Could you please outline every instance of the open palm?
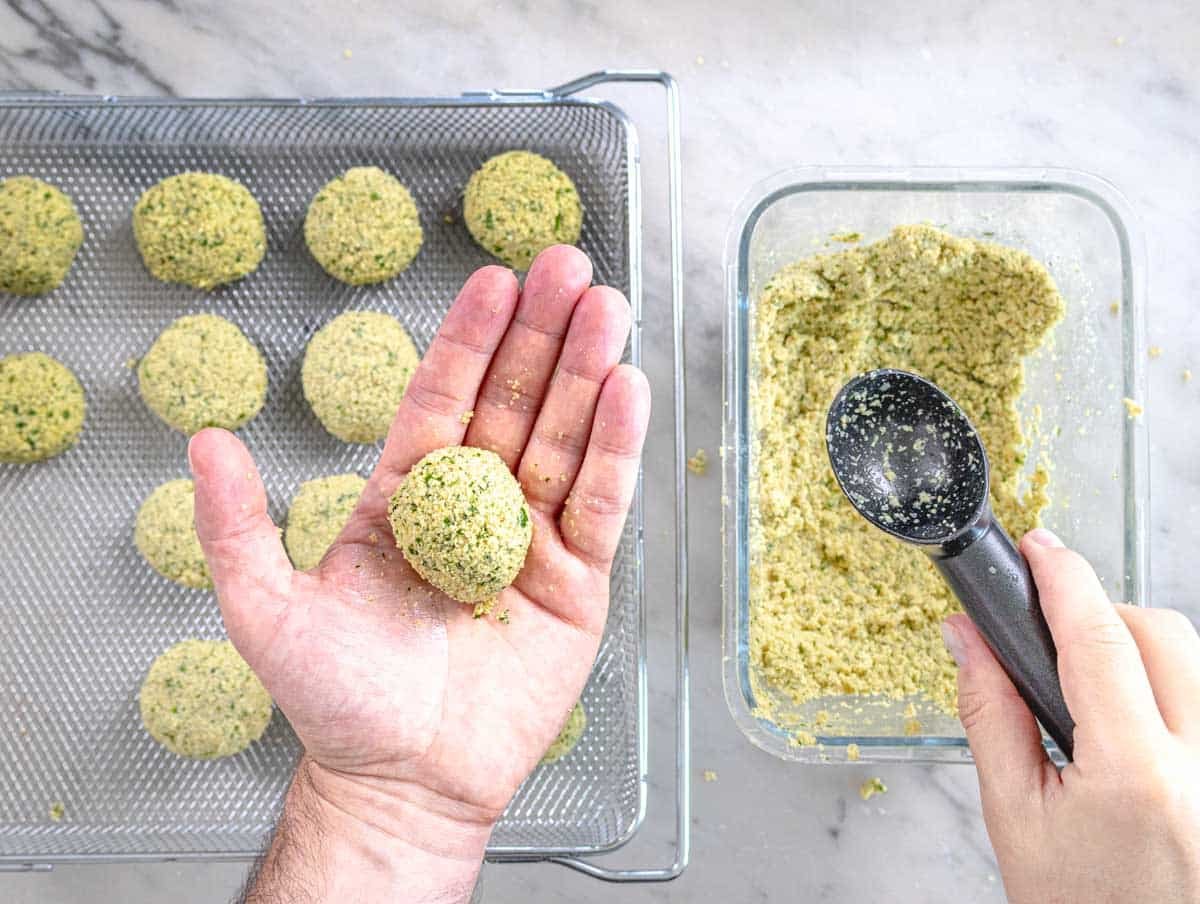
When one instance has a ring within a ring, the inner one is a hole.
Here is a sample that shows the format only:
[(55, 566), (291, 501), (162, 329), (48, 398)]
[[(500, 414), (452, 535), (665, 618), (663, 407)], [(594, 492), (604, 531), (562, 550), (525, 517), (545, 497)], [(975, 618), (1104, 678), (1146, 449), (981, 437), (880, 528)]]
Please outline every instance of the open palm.
[[(346, 806), (399, 806), (435, 812), (450, 823), (491, 824), (553, 739), (583, 687), (597, 651), (607, 615), (610, 567), (632, 496), (649, 413), (649, 389), (641, 372), (618, 363), (630, 329), (629, 305), (617, 291), (591, 285), (591, 263), (578, 250), (560, 245), (538, 256), (521, 291), (511, 271), (486, 267), (469, 278), (408, 385), (378, 465), (347, 527), (315, 571), (294, 572), (267, 512), (263, 486), (247, 449), (229, 432), (208, 429), (194, 436), (189, 451), (196, 487), (196, 522), (230, 637), (291, 722), (323, 780), (337, 784)], [(523, 571), (495, 605), (508, 619), (473, 618), (471, 607), (448, 598), (416, 576), (395, 545), (387, 518), (388, 498), (414, 464), (429, 451), (458, 443), (497, 451), (517, 475), (534, 515), (533, 539)]]

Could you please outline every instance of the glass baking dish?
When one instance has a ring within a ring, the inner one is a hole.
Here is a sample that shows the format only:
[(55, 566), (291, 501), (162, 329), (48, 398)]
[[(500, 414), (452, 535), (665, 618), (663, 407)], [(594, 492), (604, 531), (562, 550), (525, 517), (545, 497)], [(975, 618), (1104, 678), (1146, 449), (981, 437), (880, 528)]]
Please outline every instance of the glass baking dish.
[[(728, 235), (724, 261), (727, 289), (723, 439), (723, 671), (726, 700), (736, 723), (754, 744), (784, 759), (806, 762), (885, 761), (967, 762), (971, 759), (959, 722), (920, 701), (857, 697), (827, 697), (798, 706), (756, 678), (750, 656), (749, 568), (754, 552), (755, 427), (748, 401), (755, 376), (752, 364), (755, 305), (764, 284), (782, 266), (806, 256), (845, 247), (831, 236), (856, 231), (864, 243), (883, 238), (896, 225), (926, 222), (958, 235), (998, 242), (1028, 251), (1048, 268), (1066, 301), (1066, 314), (1045, 345), (1026, 360), (1027, 388), (1018, 405), (1035, 450), (1051, 460), (1050, 504), (1042, 521), (1092, 561), (1113, 599), (1148, 604), (1148, 556), (1145, 544), (1149, 493), (1144, 419), (1128, 417), (1123, 398), (1145, 403), (1143, 324), (1143, 249), (1125, 198), (1105, 180), (1075, 171), (1051, 169), (803, 168), (785, 172), (753, 187), (736, 211)], [(813, 744), (796, 743), (796, 728), (813, 724), (821, 710), (839, 714)], [(773, 715), (766, 717), (759, 707), (769, 703)]]

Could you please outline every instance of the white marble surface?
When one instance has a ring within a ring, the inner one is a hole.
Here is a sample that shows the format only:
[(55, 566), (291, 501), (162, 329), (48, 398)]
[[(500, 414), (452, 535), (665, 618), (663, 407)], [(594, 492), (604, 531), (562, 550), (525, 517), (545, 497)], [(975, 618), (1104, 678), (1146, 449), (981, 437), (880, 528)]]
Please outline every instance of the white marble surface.
[[(749, 4), (694, 2), (421, 3), (408, 10), (383, 2), (116, 0), (10, 0), (0, 6), (0, 87), (107, 93), (206, 95), (423, 95), (499, 86), (547, 86), (599, 67), (661, 67), (677, 75), (684, 95), (690, 446), (715, 450), (719, 442), (721, 250), (730, 211), (748, 185), (782, 168), (807, 163), (1060, 165), (1101, 173), (1127, 192), (1145, 230), (1149, 264), (1149, 339), (1165, 351), (1149, 365), (1153, 471), (1152, 584), (1155, 601), (1200, 611), (1187, 575), (1192, 553), (1189, 531), (1200, 497), (1193, 441), (1200, 386), (1180, 379), (1185, 366), (1200, 371), (1200, 213), (1200, 18), (1191, 2), (913, 2), (893, 4), (822, 0)], [(719, 678), (719, 484), (714, 473), (691, 482), (695, 787), (693, 865), (678, 883), (632, 888), (601, 884), (550, 865), (489, 867), (486, 901), (998, 901), (1004, 898), (979, 817), (974, 776), (968, 768), (803, 768), (776, 762), (744, 742), (726, 713)], [(0, 899), (10, 902), (224, 900), (238, 887), (241, 865), (164, 865), (59, 868), (51, 875), (0, 876)], [(648, 183), (648, 260), (663, 257), (662, 183)], [(871, 772), (882, 775), (892, 791), (867, 805), (855, 790)], [(648, 150), (661, 141), (661, 128), (645, 126)]]

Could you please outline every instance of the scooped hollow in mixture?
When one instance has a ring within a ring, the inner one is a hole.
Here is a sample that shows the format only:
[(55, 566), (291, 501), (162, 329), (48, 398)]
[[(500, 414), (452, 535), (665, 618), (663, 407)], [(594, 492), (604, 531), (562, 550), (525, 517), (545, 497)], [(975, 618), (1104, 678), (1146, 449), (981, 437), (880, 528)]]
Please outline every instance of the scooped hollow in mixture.
[(139, 508), (135, 524), (135, 545), (144, 559), (158, 574), (184, 586), (199, 589), (211, 589), (213, 585), (209, 569), (194, 524), (194, 485), (191, 479), (181, 478), (164, 483), (155, 488)]
[(1063, 301), (1046, 269), (1026, 253), (996, 244), (959, 238), (929, 226), (902, 226), (875, 244), (800, 260), (776, 273), (761, 292), (754, 314), (751, 400), (755, 469), (751, 484), (750, 646), (754, 677), (797, 703), (841, 695), (924, 696), (946, 711), (954, 711), (955, 667), (940, 637), (940, 621), (959, 606), (925, 555), (870, 526), (844, 499), (830, 468), (824, 442), (825, 416), (835, 394), (854, 375), (880, 366), (915, 371), (936, 382), (962, 406), (981, 434), (991, 465), (992, 506), (1001, 523), (1016, 536), (1035, 525), (1045, 502), (1046, 471), (1035, 469), (1026, 494), (1019, 492), (1026, 448), (1015, 404), (1024, 387), (1023, 358), (1035, 350), (1063, 313)]
[(239, 429), (255, 416), (264, 404), (267, 387), (267, 367), (262, 355), (236, 325), (215, 314), (182, 316), (167, 327), (140, 361), (137, 370), (140, 394), (150, 409), (171, 427), (190, 435), (206, 427), (221, 427), (231, 430)]
[(472, 447), (454, 446), (433, 451), (415, 464), (390, 499), (389, 516), (398, 548), (421, 577), (456, 600), (468, 603), (483, 603), (493, 599), (514, 580), (522, 568), (532, 536), (532, 518), (521, 487), (497, 453)]
[(151, 664), (139, 694), (139, 707), (145, 730), (159, 743), (177, 755), (194, 759), (214, 759), (239, 753), (262, 736), (271, 718), (273, 703), (265, 688), (229, 641), (185, 640), (170, 647)]
[(419, 363), (419, 355), (410, 337), (398, 320), (386, 314), (372, 311), (349, 311), (338, 316), (317, 331), (306, 349), (301, 375), (304, 394), (324, 428), (344, 442), (371, 443), (385, 438), (402, 399), (409, 379)]
[(464, 220), (472, 236), (481, 247), (515, 269), (527, 270), (538, 253), (555, 244), (574, 244), (579, 241), (583, 217), (583, 209), (575, 183), (550, 160), (532, 152), (517, 150), (500, 154), (489, 159), (472, 175), (465, 189), (463, 203)]
[(329, 275), (350, 285), (363, 285), (381, 282), (396, 276), (411, 264), (421, 247), (423, 235), (417, 206), (407, 188), (395, 177), (377, 167), (354, 167), (324, 185), (310, 203), (304, 225), (305, 242), (316, 260)]
[(559, 734), (543, 756), (540, 762), (544, 764), (551, 764), (567, 756), (576, 746), (584, 733), (587, 725), (587, 716), (582, 702), (577, 702), (568, 715), (567, 719)]
[(345, 526), (356, 507), (367, 481), (357, 474), (342, 474), (303, 482), (292, 503), (288, 515), (284, 540), (289, 555), (298, 570), (306, 571), (316, 567)]
[(165, 178), (144, 192), (133, 209), (133, 229), (136, 243), (146, 268), (159, 280), (208, 289), (237, 280), (254, 271), (262, 261), (266, 250), (265, 225), (259, 205), (247, 188), (235, 180), (214, 173), (186, 172)]
[(0, 181), (0, 291), (26, 296), (47, 294), (63, 282), (83, 241), (83, 228), (79, 217), (69, 197), (54, 186), (31, 176), (13, 176)]
[(43, 353), (32, 352), (12, 355), (0, 359), (0, 462), (20, 464), (44, 460), (60, 454), (75, 445), (82, 431), (86, 410), (83, 388), (73, 373), (57, 360)]

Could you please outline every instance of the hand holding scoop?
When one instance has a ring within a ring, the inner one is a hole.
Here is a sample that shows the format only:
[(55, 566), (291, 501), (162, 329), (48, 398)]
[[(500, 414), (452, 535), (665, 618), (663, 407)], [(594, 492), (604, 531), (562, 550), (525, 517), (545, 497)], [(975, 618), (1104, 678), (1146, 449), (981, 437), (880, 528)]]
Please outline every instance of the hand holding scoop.
[(833, 471), (841, 488), (855, 509), (876, 527), (923, 550), (932, 560), (1044, 728), (1068, 760), (1072, 760), (1074, 724), (1064, 701), (1058, 675), (1056, 649), (1040, 607), (1038, 594), (1027, 563), (989, 509), (989, 466), (980, 438), (961, 408), (930, 381), (906, 371), (882, 369), (856, 376), (840, 391), (830, 408), (826, 428), (826, 443)]

